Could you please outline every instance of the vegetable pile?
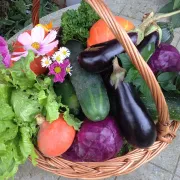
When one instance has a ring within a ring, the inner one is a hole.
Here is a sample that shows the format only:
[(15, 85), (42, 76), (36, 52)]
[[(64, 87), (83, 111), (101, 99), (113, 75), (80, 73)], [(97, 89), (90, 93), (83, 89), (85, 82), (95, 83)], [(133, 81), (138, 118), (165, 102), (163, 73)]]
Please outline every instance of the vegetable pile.
[[(24, 163), (30, 155), (34, 166), (38, 157), (35, 151), (36, 147), (45, 157), (62, 157), (68, 160), (82, 162), (102, 162), (129, 152), (135, 148), (148, 148), (156, 141), (157, 135), (156, 125), (154, 120), (158, 120), (158, 113), (149, 89), (146, 83), (132, 63), (122, 45), (117, 41), (103, 21), (92, 9), (88, 4), (83, 1), (77, 10), (69, 10), (62, 15), (62, 25), (58, 33), (52, 29), (52, 24), (43, 25), (39, 24), (32, 29), (22, 33), (12, 45), (12, 50), (10, 50), (4, 38), (0, 36), (0, 107), (0, 179), (7, 179), (15, 175), (19, 165)], [(125, 29), (138, 50), (153, 72), (160, 86), (168, 104), (171, 120), (180, 120), (180, 52), (171, 44), (173, 37), (173, 31), (169, 23), (157, 22), (164, 16), (151, 13), (145, 16), (141, 25), (136, 27), (129, 21), (121, 17), (115, 17)], [(173, 14), (165, 14), (166, 18)]]

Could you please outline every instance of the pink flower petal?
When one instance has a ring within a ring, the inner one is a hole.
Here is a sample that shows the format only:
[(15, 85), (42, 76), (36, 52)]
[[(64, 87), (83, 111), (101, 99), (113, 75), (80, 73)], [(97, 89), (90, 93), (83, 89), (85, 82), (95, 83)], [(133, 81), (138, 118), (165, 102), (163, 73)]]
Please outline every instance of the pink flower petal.
[(7, 44), (6, 40), (2, 37), (0, 35), (0, 46), (7, 46)]
[(56, 36), (57, 36), (57, 32), (53, 30), (51, 31), (50, 32), (45, 38), (42, 42), (42, 44), (45, 44), (43, 45), (48, 44), (55, 40)]
[(62, 65), (63, 68), (67, 68), (66, 67), (71, 64), (70, 63), (69, 59), (68, 59), (64, 60), (64, 61)]
[(43, 27), (39, 26), (34, 27), (31, 31), (31, 33), (32, 41), (35, 42), (41, 43), (43, 40), (45, 35), (45, 31)]
[(9, 68), (10, 67), (11, 57), (11, 56), (12, 55), (8, 54), (6, 56), (2, 61), (6, 68)]
[(38, 55), (44, 55), (48, 53), (54, 49), (56, 46), (57, 48), (58, 42), (58, 40), (56, 40), (56, 41), (46, 45), (41, 45), (43, 46), (39, 49), (41, 50), (38, 50)]
[(32, 45), (28, 45), (26, 46), (25, 47), (26, 51), (31, 50), (35, 53), (38, 54), (38, 51), (31, 46)]
[(18, 38), (18, 40), (21, 44), (25, 46), (26, 45), (32, 44), (32, 40), (30, 35), (26, 32), (25, 32), (21, 34), (20, 34)]
[(14, 56), (21, 55), (25, 53), (25, 51), (23, 52), (13, 52), (12, 55)]
[(22, 57), (26, 57), (28, 55), (28, 51), (25, 51), (23, 54), (16, 57), (10, 58), (14, 61), (17, 61), (21, 59)]

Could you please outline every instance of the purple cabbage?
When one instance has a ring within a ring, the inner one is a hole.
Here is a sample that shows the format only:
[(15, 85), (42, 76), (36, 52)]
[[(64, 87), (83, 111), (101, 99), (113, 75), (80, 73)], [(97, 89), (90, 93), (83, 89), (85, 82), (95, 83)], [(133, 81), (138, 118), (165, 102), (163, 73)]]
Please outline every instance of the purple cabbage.
[(153, 55), (151, 57), (148, 63), (153, 72), (156, 73), (159, 71), (164, 72), (179, 72), (180, 70), (180, 54), (177, 49), (173, 46), (168, 44), (163, 43), (161, 44), (160, 44), (159, 48), (157, 48)]
[(121, 148), (123, 144), (123, 140), (117, 125), (113, 117), (107, 117), (104, 121), (94, 122), (87, 119), (84, 122), (80, 130), (77, 134), (73, 143), (69, 150), (62, 155), (62, 157), (68, 160), (78, 162), (100, 162), (105, 161), (117, 156), (117, 155)]

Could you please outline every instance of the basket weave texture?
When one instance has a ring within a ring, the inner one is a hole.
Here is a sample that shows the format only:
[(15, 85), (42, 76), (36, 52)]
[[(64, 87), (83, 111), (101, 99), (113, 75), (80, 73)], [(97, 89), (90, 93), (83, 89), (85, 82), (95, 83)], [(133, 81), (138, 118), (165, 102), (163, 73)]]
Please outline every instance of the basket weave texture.
[[(152, 159), (164, 149), (168, 146), (175, 137), (180, 123), (176, 121), (170, 121), (169, 116), (168, 107), (160, 87), (154, 75), (149, 67), (140, 54), (135, 46), (131, 41), (125, 30), (117, 23), (112, 13), (102, 0), (86, 0), (103, 20), (104, 20), (115, 36), (122, 45), (131, 59), (132, 62), (144, 79), (150, 89), (152, 95), (156, 104), (156, 107), (159, 113), (159, 116), (157, 125), (158, 137), (156, 142), (150, 147), (146, 149), (136, 149), (123, 156), (112, 159), (105, 162), (85, 162), (75, 163), (64, 159), (60, 157), (53, 158), (49, 158), (45, 157), (36, 148), (36, 152), (39, 156), (37, 160), (38, 163), (37, 166), (47, 171), (57, 175), (62, 176), (69, 178), (92, 179), (98, 179), (107, 178), (113, 176), (117, 176), (127, 174), (133, 171), (145, 163)], [(35, 27), (39, 22), (39, 16), (40, 0), (33, 0), (32, 20)]]

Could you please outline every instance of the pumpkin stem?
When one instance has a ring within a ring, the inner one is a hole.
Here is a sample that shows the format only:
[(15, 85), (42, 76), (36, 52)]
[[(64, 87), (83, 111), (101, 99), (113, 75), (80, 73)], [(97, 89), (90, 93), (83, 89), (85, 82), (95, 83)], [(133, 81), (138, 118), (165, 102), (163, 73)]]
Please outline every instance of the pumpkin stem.
[(39, 125), (44, 124), (42, 123), (46, 121), (46, 119), (43, 115), (39, 114), (38, 113), (35, 117), (38, 125), (41, 126)]

